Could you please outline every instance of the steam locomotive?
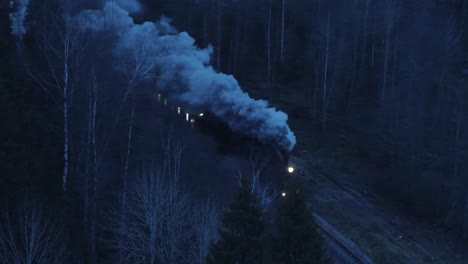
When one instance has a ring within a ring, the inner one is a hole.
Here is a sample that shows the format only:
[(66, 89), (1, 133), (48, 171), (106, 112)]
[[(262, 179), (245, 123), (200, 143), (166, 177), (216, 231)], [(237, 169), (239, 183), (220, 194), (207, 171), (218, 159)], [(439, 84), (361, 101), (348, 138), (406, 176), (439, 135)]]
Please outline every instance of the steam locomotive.
[(262, 171), (260, 177), (261, 181), (272, 183), (276, 185), (281, 186), (290, 175), (296, 173), (295, 169), (289, 162), (289, 153), (275, 146), (259, 142), (257, 139), (234, 132), (227, 124), (214, 115), (208, 112), (201, 112), (189, 107), (183, 107), (175, 105), (169, 102), (168, 99), (161, 94), (157, 94), (157, 100), (163, 105), (180, 116), (194, 128), (209, 136), (214, 139), (217, 145), (217, 150), (220, 155), (226, 155), (242, 157), (247, 161), (254, 164), (249, 164), (257, 167), (262, 166)]

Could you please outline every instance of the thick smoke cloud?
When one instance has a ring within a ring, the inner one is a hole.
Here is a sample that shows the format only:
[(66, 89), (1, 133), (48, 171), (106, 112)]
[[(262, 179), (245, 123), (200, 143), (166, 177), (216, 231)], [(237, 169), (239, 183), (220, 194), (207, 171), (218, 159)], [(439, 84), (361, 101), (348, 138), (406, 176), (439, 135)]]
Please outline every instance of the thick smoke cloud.
[[(295, 136), (287, 124), (288, 117), (285, 113), (269, 107), (266, 101), (252, 99), (240, 86), (233, 76), (216, 72), (210, 65), (212, 47), (202, 49), (197, 47), (193, 38), (186, 32), (178, 33), (170, 24), (170, 20), (162, 18), (158, 23), (148, 22), (141, 24), (135, 24), (133, 20), (123, 8), (108, 2), (101, 11), (89, 10), (81, 12), (75, 19), (83, 29), (99, 32), (110, 29), (116, 33), (118, 40), (115, 45), (114, 54), (118, 59), (124, 61), (123, 65), (131, 65), (129, 75), (141, 80), (147, 78), (157, 77), (157, 90), (166, 95), (172, 100), (201, 111), (208, 111), (226, 122), (236, 132), (253, 137), (264, 143), (274, 145), (288, 151), (292, 150), (296, 142)], [(127, 0), (127, 4), (133, 1)]]

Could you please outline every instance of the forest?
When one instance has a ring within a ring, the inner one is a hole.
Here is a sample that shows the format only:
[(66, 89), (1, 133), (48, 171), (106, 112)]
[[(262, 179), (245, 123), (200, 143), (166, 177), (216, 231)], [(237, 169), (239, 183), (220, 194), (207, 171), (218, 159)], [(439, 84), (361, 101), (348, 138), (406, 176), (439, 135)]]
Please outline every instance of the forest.
[[(442, 228), (458, 243), (468, 242), (468, 130), (468, 1), (462, 0), (255, 0), (0, 0), (0, 104), (3, 123), (0, 132), (0, 263), (274, 263), (327, 263), (325, 248), (307, 206), (307, 197), (314, 195), (301, 191), (283, 200), (274, 185), (264, 179), (265, 162), (252, 155), (244, 159), (220, 154), (216, 139), (194, 128), (191, 121), (170, 107), (199, 113), (208, 110), (224, 121), (232, 131), (295, 155), (314, 147), (323, 149), (350, 163), (361, 178), (353, 180), (409, 216)], [(282, 187), (294, 193), (308, 183), (292, 180)], [(221, 140), (237, 149), (242, 148), (225, 136)], [(323, 145), (307, 145), (314, 138)], [(300, 251), (278, 245), (295, 245)], [(378, 173), (367, 173), (369, 167)]]

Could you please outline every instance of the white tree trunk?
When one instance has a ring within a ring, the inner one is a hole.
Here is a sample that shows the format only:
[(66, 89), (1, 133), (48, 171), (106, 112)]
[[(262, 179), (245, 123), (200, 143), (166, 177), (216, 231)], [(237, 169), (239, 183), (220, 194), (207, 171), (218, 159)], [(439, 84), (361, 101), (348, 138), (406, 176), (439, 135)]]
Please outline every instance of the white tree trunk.
[(352, 100), (353, 92), (354, 90), (355, 92), (356, 83), (358, 83), (358, 74), (360, 77), (360, 73), (357, 69), (361, 69), (362, 61), (362, 59), (359, 66), (358, 65), (359, 56), (358, 52), (358, 48), (359, 44), (358, 45), (359, 40), (357, 36), (356, 35), (353, 39), (353, 46), (354, 46), (353, 50), (352, 63), (351, 84), (347, 86), (346, 93), (346, 111), (350, 110), (350, 105), (349, 101)]
[(217, 24), (216, 31), (216, 41), (217, 45), (216, 50), (216, 66), (218, 71), (221, 71), (221, 53), (222, 47), (223, 23), (223, 10), (224, 6), (223, 0), (218, 0)]
[(375, 43), (376, 31), (375, 26), (376, 28), (375, 22), (376, 21), (374, 21), (372, 36), (372, 41), (371, 58), (371, 67), (373, 70), (375, 59)]
[[(93, 127), (92, 123), (93, 121), (93, 91), (92, 93), (93, 87), (93, 78), (91, 75), (88, 90), (88, 122), (87, 145), (86, 168), (86, 175), (85, 175), (83, 191), (84, 195), (84, 219), (83, 221), (87, 229), (88, 228), (89, 198), (90, 191), (89, 187), (89, 183), (91, 178), (92, 162), (91, 163), (92, 157), (92, 143), (93, 131), (92, 133)], [(85, 231), (88, 233), (88, 230)]]
[(315, 117), (317, 114), (319, 110), (317, 101), (318, 101), (320, 86), (320, 80), (321, 64), (323, 53), (322, 55), (323, 32), (323, 28), (320, 24), (320, 20), (319, 16), (321, 13), (321, 1), (318, 1), (318, 5), (316, 14), (314, 15), (318, 18), (316, 23), (319, 24), (320, 32), (319, 37), (320, 35), (318, 51), (319, 51), (319, 57), (315, 65), (315, 76), (314, 89), (312, 99), (312, 113)]
[(268, 25), (267, 32), (267, 87), (268, 91), (272, 96), (271, 85), (271, 73), (272, 69), (271, 60), (271, 26), (272, 6), (272, 0), (270, 0), (269, 3)]
[(390, 45), (389, 40), (390, 31), (390, 27), (391, 26), (387, 25), (386, 35), (385, 42), (384, 65), (383, 72), (383, 76), (381, 92), (381, 101), (384, 102), (386, 95), (386, 91), (387, 75), (388, 61)]
[(50, 95), (52, 94), (49, 90), (50, 85), (55, 87), (61, 96), (52, 99), (62, 111), (63, 131), (63, 167), (61, 183), (62, 192), (66, 192), (70, 169), (70, 147), (71, 143), (70, 130), (70, 110), (73, 91), (73, 82), (71, 67), (78, 65), (78, 58), (84, 51), (83, 47), (84, 45), (81, 41), (81, 32), (67, 15), (61, 15), (51, 12), (50, 14), (52, 22), (57, 23), (50, 28), (57, 29), (55, 36), (60, 36), (59, 40), (53, 40), (47, 37), (51, 34), (44, 34), (46, 35), (41, 42), (41, 47), (43, 58), (47, 63), (49, 76), (53, 81), (51, 82), (41, 80), (27, 69), (29, 73), (42, 89)]
[(235, 76), (236, 76), (237, 70), (237, 63), (238, 59), (239, 47), (241, 45), (240, 40), (240, 29), (242, 21), (241, 12), (241, 7), (240, 3), (237, 2), (233, 12), (233, 20), (231, 40), (230, 47), (229, 57), (229, 61), (228, 65), (227, 72), (231, 73)]
[(322, 128), (324, 131), (326, 130), (327, 108), (328, 88), (327, 86), (328, 70), (329, 50), (330, 20), (330, 11), (328, 11), (327, 20), (326, 39), (325, 58), (324, 75), (324, 79), (322, 95)]
[(125, 163), (124, 170), (124, 181), (125, 183), (128, 178), (128, 175), (129, 163), (132, 145), (132, 140), (133, 128), (134, 118), (135, 96), (133, 96), (131, 108), (131, 112), (129, 124), (128, 128), (127, 147)]
[(395, 7), (394, 9), (393, 3), (389, 3), (390, 7), (387, 9), (386, 26), (385, 48), (384, 56), (383, 75), (382, 85), (380, 99), (382, 104), (385, 101), (387, 93), (387, 77), (388, 67), (390, 48), (391, 43), (390, 42), (390, 33), (391, 33), (394, 21)]
[(97, 155), (96, 132), (96, 123), (97, 101), (97, 82), (95, 72), (93, 72), (92, 98), (91, 105), (91, 146), (92, 155), (91, 162), (92, 186), (92, 196), (91, 215), (90, 228), (89, 239), (90, 237), (91, 261), (92, 263), (96, 263), (96, 239), (97, 205)]
[[(70, 147), (70, 140), (69, 123), (70, 125), (69, 115), (71, 95), (70, 90), (70, 62), (71, 62), (73, 53), (79, 48), (77, 46), (79, 38), (79, 32), (72, 32), (72, 25), (70, 21), (69, 22), (70, 18), (66, 18), (65, 32), (64, 32), (62, 40), (63, 40), (63, 54), (56, 54), (59, 58), (63, 60), (63, 83), (60, 84), (57, 79), (54, 69), (51, 67), (51, 72), (55, 79), (57, 83), (57, 89), (61, 87), (61, 91), (63, 99), (63, 130), (64, 134), (63, 155), (64, 160), (62, 180), (62, 190), (64, 193), (67, 189), (67, 183), (69, 175), (69, 163), (70, 155), (69, 151)], [(51, 48), (53, 43), (49, 43)]]
[(368, 21), (370, 4), (371, 0), (365, 0), (365, 7), (363, 21), (362, 43), (361, 53), (363, 56), (361, 63), (364, 64), (366, 60), (366, 54), (367, 56), (366, 49), (367, 45), (368, 25)]
[(65, 52), (66, 56), (64, 62), (64, 72), (63, 95), (63, 111), (64, 133), (64, 143), (63, 148), (64, 154), (64, 164), (62, 180), (62, 188), (64, 193), (67, 189), (67, 182), (69, 170), (69, 86), (69, 77), (68, 52), (68, 43), (65, 43)]
[(285, 25), (285, 1), (287, 0), (282, 0), (282, 10), (281, 27), (281, 34), (280, 51), (280, 62), (283, 63), (284, 61), (284, 43)]
[[(124, 167), (124, 171), (122, 179), (122, 183), (121, 204), (121, 212), (124, 213), (127, 209), (127, 194), (128, 188), (127, 184), (130, 157), (131, 153), (132, 143), (133, 128), (135, 100), (135, 95), (133, 95), (130, 119), (128, 128), (127, 147), (125, 162)], [(124, 258), (122, 249), (124, 245), (119, 245), (119, 258), (121, 264)], [(124, 232), (126, 226), (120, 226), (121, 231), (120, 234)], [(123, 243), (123, 237), (120, 236), (119, 243)]]
[[(389, 88), (392, 95), (395, 95), (395, 96), (391, 98), (396, 98), (396, 95), (398, 93), (397, 88), (398, 62), (398, 57), (400, 30), (399, 31), (400, 21), (400, 15), (398, 12), (397, 19), (395, 29), (396, 30), (393, 50), (392, 59), (392, 64), (390, 82)], [(397, 108), (391, 111), (393, 116), (390, 121), (389, 129), (389, 133), (393, 135), (393, 133), (397, 127), (399, 120), (398, 116), (400, 111), (399, 108), (400, 103), (397, 103)]]
[(209, 43), (209, 15), (206, 13), (209, 12), (205, 10), (203, 17), (203, 40), (204, 46), (207, 46)]

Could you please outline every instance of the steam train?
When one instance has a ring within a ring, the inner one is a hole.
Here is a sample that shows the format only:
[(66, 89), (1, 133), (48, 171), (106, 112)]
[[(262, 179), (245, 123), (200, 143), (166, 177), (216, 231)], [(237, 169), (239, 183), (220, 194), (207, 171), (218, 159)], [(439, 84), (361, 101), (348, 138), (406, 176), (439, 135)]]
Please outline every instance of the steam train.
[(257, 139), (234, 132), (227, 124), (214, 115), (208, 112), (202, 112), (186, 107), (182, 107), (172, 103), (165, 97), (161, 94), (157, 94), (157, 101), (178, 115), (184, 120), (189, 123), (192, 128), (199, 130), (203, 134), (208, 135), (215, 140), (217, 146), (217, 150), (220, 155), (227, 155), (241, 157), (246, 161), (262, 167), (262, 171), (260, 176), (260, 180), (265, 182), (272, 183), (280, 187), (290, 175), (296, 173), (295, 169), (289, 162), (289, 153), (275, 146), (259, 142)]

